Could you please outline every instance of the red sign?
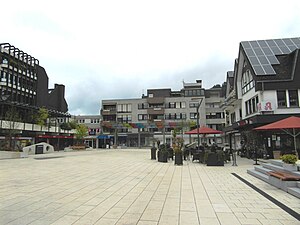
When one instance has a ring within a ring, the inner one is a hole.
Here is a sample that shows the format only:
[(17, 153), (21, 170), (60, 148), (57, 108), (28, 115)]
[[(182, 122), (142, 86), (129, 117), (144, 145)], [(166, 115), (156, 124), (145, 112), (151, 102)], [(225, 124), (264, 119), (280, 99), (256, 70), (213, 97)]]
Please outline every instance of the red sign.
[(259, 103), (258, 102), (257, 107), (259, 112), (264, 111), (274, 111), (273, 107), (273, 103), (270, 101), (263, 101)]

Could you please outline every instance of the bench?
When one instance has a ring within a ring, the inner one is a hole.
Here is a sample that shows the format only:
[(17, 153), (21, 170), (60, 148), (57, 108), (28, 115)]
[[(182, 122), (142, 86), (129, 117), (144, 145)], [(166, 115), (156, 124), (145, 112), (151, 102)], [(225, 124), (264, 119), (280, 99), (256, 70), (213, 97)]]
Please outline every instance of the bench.
[(83, 145), (79, 145), (77, 146), (76, 144), (75, 146), (71, 146), (72, 149), (75, 150), (82, 150), (87, 148)]
[(290, 173), (286, 172), (272, 171), (273, 172), (268, 172), (269, 175), (277, 178), (283, 181), (300, 181), (300, 176), (294, 175)]

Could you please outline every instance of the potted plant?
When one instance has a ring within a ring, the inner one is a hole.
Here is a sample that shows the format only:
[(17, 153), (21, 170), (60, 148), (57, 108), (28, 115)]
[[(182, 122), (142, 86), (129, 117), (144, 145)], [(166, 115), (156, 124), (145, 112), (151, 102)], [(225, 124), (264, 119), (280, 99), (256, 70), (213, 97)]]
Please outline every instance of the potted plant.
[(168, 160), (167, 161), (168, 157), (168, 153), (166, 144), (161, 144), (160, 146), (159, 144), (158, 157), (158, 162), (167, 162)]
[(298, 160), (297, 156), (293, 154), (284, 154), (286, 155), (282, 155), (280, 158), (283, 162), (283, 168), (290, 171), (297, 171), (297, 167), (296, 163)]
[(157, 148), (155, 147), (155, 143), (153, 140), (153, 144), (151, 150), (151, 160), (156, 160), (156, 154)]
[(183, 153), (182, 149), (184, 142), (184, 141), (182, 137), (177, 137), (176, 135), (176, 131), (174, 128), (173, 135), (173, 148), (175, 155), (175, 159), (174, 164), (177, 165), (183, 165)]

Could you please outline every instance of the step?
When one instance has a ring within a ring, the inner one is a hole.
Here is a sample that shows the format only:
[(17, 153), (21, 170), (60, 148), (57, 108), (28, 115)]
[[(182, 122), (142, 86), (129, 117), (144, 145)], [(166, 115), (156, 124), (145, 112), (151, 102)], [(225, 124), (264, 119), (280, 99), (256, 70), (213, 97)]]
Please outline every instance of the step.
[(254, 168), (255, 170), (264, 174), (268, 175), (268, 173), (274, 171), (272, 170), (271, 170), (262, 166), (254, 166)]
[[(271, 170), (276, 171), (287, 172), (287, 171), (287, 170), (282, 167), (283, 166), (279, 166), (269, 163), (265, 163), (261, 165), (263, 166), (263, 167), (268, 169)], [(300, 172), (298, 171), (288, 171), (288, 173), (289, 172), (294, 175), (300, 176)]]
[(276, 165), (271, 163), (263, 163), (262, 165), (263, 167), (274, 171), (274, 170), (277, 171), (284, 171), (283, 167), (281, 166)]
[(269, 163), (274, 165), (282, 167), (283, 163), (282, 160), (278, 160), (272, 159), (274, 160), (269, 160)]
[(287, 192), (293, 195), (298, 198), (300, 198), (300, 188), (298, 187), (292, 187), (290, 188), (289, 189), (288, 187)]
[(269, 178), (269, 176), (265, 174), (254, 169), (249, 169), (248, 168), (247, 173), (260, 179), (266, 182), (268, 182)]

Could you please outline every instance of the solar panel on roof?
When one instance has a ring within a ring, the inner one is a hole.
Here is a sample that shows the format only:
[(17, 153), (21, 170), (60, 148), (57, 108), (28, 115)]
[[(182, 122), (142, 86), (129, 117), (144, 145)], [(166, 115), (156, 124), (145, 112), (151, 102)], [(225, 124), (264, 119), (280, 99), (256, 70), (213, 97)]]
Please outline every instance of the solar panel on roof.
[(246, 48), (248, 49), (245, 49), (247, 55), (250, 56), (255, 56), (255, 55), (254, 51), (250, 48)]
[(254, 48), (259, 48), (259, 46), (257, 42), (255, 41), (250, 41), (250, 45)]
[(258, 56), (258, 57), (260, 64), (263, 64), (261, 65), (266, 64), (270, 64), (267, 58), (265, 57), (267, 56)]
[(276, 73), (272, 66), (270, 65), (262, 65), (263, 68), (266, 74), (271, 74), (269, 75), (273, 74), (277, 74)]
[(294, 45), (294, 44), (291, 39), (285, 39), (285, 44), (288, 45)]
[(250, 48), (251, 50), (251, 47), (249, 43), (250, 42), (243, 42), (241, 43), (244, 49), (246, 49)]
[(258, 42), (261, 48), (268, 47), (267, 43), (263, 40), (259, 41)]
[(280, 50), (285, 54), (289, 54), (290, 52), (290, 50), (285, 46), (279, 46)]
[(281, 55), (282, 53), (278, 46), (271, 46), (271, 49), (275, 56), (276, 55)]
[(269, 55), (271, 56), (266, 56), (272, 66), (273, 65), (279, 64), (279, 62), (277, 58), (273, 55)]
[(255, 48), (254, 51), (257, 56), (259, 56), (264, 55), (264, 54), (261, 48)]
[(273, 53), (269, 47), (266, 47), (262, 48), (262, 50), (266, 56), (271, 55), (273, 55)]
[(251, 56), (249, 57), (248, 57), (251, 64), (254, 65), (260, 65), (258, 58), (255, 56)]
[(297, 49), (298, 48), (294, 45), (288, 45), (288, 49), (289, 48), (291, 52)]
[(257, 76), (258, 75), (265, 75), (265, 73), (261, 65), (254, 65), (253, 68)]
[(300, 38), (291, 38), (291, 41), (295, 43), (294, 44), (298, 45), (299, 48), (300, 42)]
[(295, 50), (300, 48), (300, 38), (290, 38), (288, 39), (273, 39), (267, 40), (249, 41), (241, 42), (242, 47), (243, 47), (252, 67), (257, 75), (272, 75), (276, 74), (272, 65), (280, 64), (276, 56), (277, 55), (289, 54)]
[(270, 45), (270, 47), (273, 46), (277, 46), (275, 42), (273, 41), (275, 40), (266, 40), (266, 41), (269, 47)]
[(278, 47), (279, 46), (284, 46), (285, 45), (283, 41), (281, 39), (278, 39), (274, 40)]

